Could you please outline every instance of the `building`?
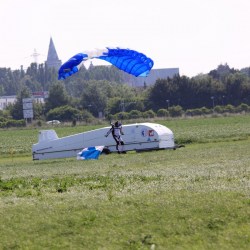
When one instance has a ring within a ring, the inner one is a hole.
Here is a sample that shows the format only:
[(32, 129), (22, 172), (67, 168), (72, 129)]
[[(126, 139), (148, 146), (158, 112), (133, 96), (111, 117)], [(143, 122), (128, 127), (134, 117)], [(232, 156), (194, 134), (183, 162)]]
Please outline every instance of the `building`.
[[(0, 96), (0, 110), (4, 110), (8, 105), (13, 104), (17, 101), (17, 98), (14, 94), (13, 96)], [(45, 99), (48, 98), (48, 91), (41, 91), (39, 92), (33, 92), (31, 97), (34, 102), (39, 103), (45, 103)]]
[(151, 85), (155, 83), (157, 79), (163, 79), (172, 78), (176, 75), (179, 75), (179, 68), (164, 68), (162, 69), (152, 69), (147, 77), (135, 77), (131, 75), (124, 72), (123, 75), (124, 81), (129, 85), (133, 87), (142, 87)]
[(16, 102), (16, 96), (0, 96), (0, 110), (1, 110), (5, 109), (8, 105), (13, 104)]
[(62, 64), (61, 60), (59, 60), (54, 44), (52, 38), (50, 38), (49, 48), (48, 52), (47, 59), (45, 62), (46, 65), (50, 68), (54, 67), (57, 71), (59, 69)]

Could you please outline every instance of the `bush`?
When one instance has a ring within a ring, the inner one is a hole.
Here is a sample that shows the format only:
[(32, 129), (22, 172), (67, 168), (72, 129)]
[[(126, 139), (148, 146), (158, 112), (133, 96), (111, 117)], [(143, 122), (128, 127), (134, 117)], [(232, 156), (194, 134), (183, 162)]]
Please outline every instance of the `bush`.
[(37, 121), (37, 126), (40, 127), (42, 126), (42, 121), (40, 120)]
[(205, 107), (203, 107), (202, 106), (201, 111), (203, 115), (211, 114), (212, 112), (212, 110)]
[(124, 120), (129, 119), (129, 113), (127, 112), (120, 112), (118, 113), (114, 114), (116, 115), (110, 115), (109, 118), (111, 120)]
[(169, 111), (166, 109), (159, 109), (157, 112), (157, 116), (160, 117), (168, 117), (169, 115)]
[(87, 110), (83, 110), (82, 113), (81, 111), (78, 117), (78, 120), (87, 122), (88, 123), (93, 121), (94, 120), (95, 120), (94, 116), (88, 111)]
[(0, 128), (4, 128), (17, 127), (25, 127), (26, 125), (26, 124), (25, 120), (20, 120), (6, 119), (5, 121), (1, 122), (0, 123)]
[(140, 111), (136, 110), (133, 110), (129, 112), (129, 119), (134, 119), (141, 118), (142, 117), (142, 113)]
[(202, 115), (202, 113), (201, 109), (197, 109), (199, 108), (195, 109), (188, 109), (185, 113), (186, 115), (193, 116), (198, 116)]
[(216, 107), (215, 105), (214, 111), (217, 113), (222, 114), (224, 111), (224, 107), (217, 105)]
[(156, 117), (156, 113), (152, 110), (148, 110), (148, 111), (143, 112), (143, 117), (146, 118), (152, 118)]
[(181, 116), (183, 114), (183, 110), (181, 106), (177, 105), (178, 106), (173, 106), (169, 108), (169, 110), (170, 116), (175, 117)]
[(240, 105), (236, 107), (236, 111), (239, 112), (249, 112), (250, 111), (250, 107), (246, 104), (242, 103)]
[(229, 104), (225, 106), (224, 111), (224, 112), (233, 113), (235, 112), (235, 110), (234, 106), (233, 106)]
[(58, 107), (49, 111), (46, 116), (47, 120), (53, 120), (68, 121), (72, 121), (73, 119), (77, 119), (80, 115), (81, 117), (81, 112), (77, 109), (67, 105), (66, 106)]
[(2, 117), (0, 117), (0, 122), (6, 122), (8, 120), (6, 118)]

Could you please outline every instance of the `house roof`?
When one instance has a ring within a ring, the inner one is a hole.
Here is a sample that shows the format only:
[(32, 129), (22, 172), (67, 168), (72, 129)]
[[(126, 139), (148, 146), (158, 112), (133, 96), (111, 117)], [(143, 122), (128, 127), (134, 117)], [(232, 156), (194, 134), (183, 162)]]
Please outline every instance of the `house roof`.
[(152, 69), (147, 77), (135, 77), (124, 72), (123, 75), (124, 81), (130, 85), (130, 86), (137, 87), (141, 87), (145, 85), (151, 85), (155, 83), (157, 79), (163, 79), (172, 78), (176, 75), (179, 75), (179, 68), (165, 68), (161, 69)]

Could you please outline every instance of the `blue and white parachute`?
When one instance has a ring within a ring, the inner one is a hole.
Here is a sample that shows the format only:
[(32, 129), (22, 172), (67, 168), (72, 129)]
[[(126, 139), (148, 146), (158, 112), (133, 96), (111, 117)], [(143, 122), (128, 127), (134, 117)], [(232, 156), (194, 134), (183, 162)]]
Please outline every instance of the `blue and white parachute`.
[(98, 159), (104, 148), (104, 146), (92, 146), (94, 147), (89, 147), (85, 148), (80, 152), (77, 154), (77, 160), (83, 160), (94, 159)]
[(71, 58), (60, 67), (58, 74), (58, 80), (65, 79), (79, 70), (81, 63), (89, 59), (100, 59), (108, 62), (125, 72), (133, 75), (137, 77), (147, 77), (154, 64), (153, 60), (144, 54), (131, 49), (111, 48), (107, 48), (103, 50), (96, 50), (91, 52), (79, 53)]
[(74, 74), (79, 71), (79, 69), (83, 60), (87, 60), (88, 56), (87, 54), (79, 53), (72, 57), (61, 66), (58, 72), (58, 80), (60, 80), (65, 79), (73, 74)]

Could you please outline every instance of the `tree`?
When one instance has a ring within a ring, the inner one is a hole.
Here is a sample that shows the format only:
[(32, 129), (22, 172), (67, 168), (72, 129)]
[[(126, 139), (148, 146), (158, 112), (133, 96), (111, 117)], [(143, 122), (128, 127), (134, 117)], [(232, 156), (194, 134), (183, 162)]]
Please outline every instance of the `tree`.
[(166, 108), (168, 105), (167, 99), (168, 100), (170, 101), (170, 104), (173, 99), (176, 99), (176, 92), (178, 88), (177, 84), (172, 80), (168, 78), (169, 79), (158, 79), (155, 84), (149, 90), (148, 100), (148, 104), (146, 108), (149, 109), (151, 108), (156, 111), (157, 110), (161, 108)]
[(57, 82), (52, 85), (49, 90), (49, 95), (47, 100), (46, 98), (45, 107), (45, 112), (47, 113), (48, 111), (57, 107), (63, 106), (68, 104), (69, 98), (63, 84), (59, 82)]
[(17, 100), (14, 104), (10, 109), (10, 113), (13, 118), (13, 119), (20, 120), (18, 119), (23, 119), (23, 99), (26, 98), (30, 98), (31, 96), (30, 90), (25, 86), (20, 90), (20, 91), (17, 96)]
[(59, 107), (58, 107), (49, 111), (47, 114), (47, 120), (54, 120), (67, 121), (71, 121), (75, 119), (76, 119), (81, 116), (80, 112), (79, 110), (67, 105)]
[(226, 96), (229, 96), (231, 100), (229, 101), (234, 105), (238, 105), (244, 100), (249, 98), (250, 90), (250, 83), (249, 79), (245, 74), (241, 73), (236, 73), (234, 74), (229, 74), (226, 78), (224, 84), (225, 84), (226, 92)]
[(43, 119), (44, 117), (43, 118), (44, 114), (44, 105), (43, 103), (39, 103), (33, 102), (33, 108), (34, 120)]
[(20, 86), (19, 82), (21, 77), (21, 74), (19, 70), (11, 71), (11, 69), (9, 68), (0, 68), (0, 81), (1, 91), (3, 95), (15, 95), (21, 89)]
[(99, 111), (100, 112), (104, 113), (105, 108), (106, 110), (107, 102), (107, 97), (100, 87), (98, 87), (98, 83), (96, 82), (92, 82), (92, 83), (87, 85), (86, 88), (82, 94), (81, 100), (80, 102), (82, 106), (82, 108), (87, 110), (91, 112), (93, 115), (97, 117), (99, 115)]

